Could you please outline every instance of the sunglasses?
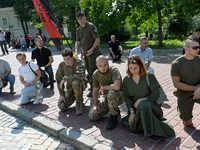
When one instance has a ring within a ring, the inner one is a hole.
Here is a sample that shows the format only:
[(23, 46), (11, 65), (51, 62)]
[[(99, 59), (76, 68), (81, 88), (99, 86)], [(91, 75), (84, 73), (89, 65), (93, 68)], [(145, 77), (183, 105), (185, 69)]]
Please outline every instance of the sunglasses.
[(134, 62), (135, 61), (136, 62), (140, 60), (137, 58), (129, 57), (128, 60), (130, 62)]
[[(189, 48), (192, 48), (194, 50), (200, 49), (200, 46), (194, 46)], [(188, 46), (189, 47), (189, 46)]]

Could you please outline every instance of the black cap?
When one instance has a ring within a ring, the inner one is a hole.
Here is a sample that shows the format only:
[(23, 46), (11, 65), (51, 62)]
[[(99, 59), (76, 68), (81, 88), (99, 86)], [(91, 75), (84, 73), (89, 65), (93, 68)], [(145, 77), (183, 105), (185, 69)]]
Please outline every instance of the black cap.
[(76, 18), (80, 18), (85, 17), (85, 14), (83, 12), (79, 12), (77, 13), (76, 14)]

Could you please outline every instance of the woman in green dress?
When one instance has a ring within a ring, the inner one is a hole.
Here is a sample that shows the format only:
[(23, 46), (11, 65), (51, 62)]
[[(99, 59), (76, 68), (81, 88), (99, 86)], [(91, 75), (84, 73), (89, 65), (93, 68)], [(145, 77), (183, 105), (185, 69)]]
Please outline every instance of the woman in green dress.
[[(174, 135), (174, 131), (173, 128), (168, 121), (164, 118), (163, 117), (163, 112), (159, 105), (155, 102), (159, 97), (160, 93), (159, 92), (159, 84), (157, 80), (154, 75), (155, 74), (149, 73), (147, 73), (146, 68), (143, 62), (140, 57), (141, 56), (136, 55), (132, 55), (128, 60), (127, 65), (127, 72), (128, 76), (125, 77), (123, 81), (123, 91), (125, 98), (126, 103), (128, 110), (128, 115), (122, 119), (122, 124), (126, 126), (131, 132), (143, 132), (145, 137), (149, 137), (153, 135), (165, 137), (169, 137)], [(146, 79), (146, 75), (150, 76), (149, 77), (149, 80), (150, 86), (148, 86)]]

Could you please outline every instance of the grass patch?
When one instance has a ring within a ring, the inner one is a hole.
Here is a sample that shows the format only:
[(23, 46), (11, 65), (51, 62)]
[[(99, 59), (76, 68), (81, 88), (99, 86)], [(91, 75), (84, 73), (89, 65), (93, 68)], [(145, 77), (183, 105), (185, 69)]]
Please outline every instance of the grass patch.
[[(184, 41), (180, 41), (180, 40), (175, 39), (173, 40), (163, 40), (163, 47), (158, 47), (158, 41), (156, 40), (149, 40), (148, 48), (149, 47), (153, 49), (172, 49), (183, 48), (184, 44)], [(124, 42), (121, 42), (121, 44), (124, 50), (130, 50), (138, 46), (139, 46), (140, 41), (139, 43), (139, 41), (128, 41)], [(103, 49), (108, 49), (108, 43), (100, 43), (100, 48)], [(75, 42), (76, 41), (68, 40), (71, 46), (74, 47)], [(68, 45), (66, 40), (63, 40), (64, 47)], [(54, 46), (53, 42), (51, 39), (49, 42), (49, 45)]]

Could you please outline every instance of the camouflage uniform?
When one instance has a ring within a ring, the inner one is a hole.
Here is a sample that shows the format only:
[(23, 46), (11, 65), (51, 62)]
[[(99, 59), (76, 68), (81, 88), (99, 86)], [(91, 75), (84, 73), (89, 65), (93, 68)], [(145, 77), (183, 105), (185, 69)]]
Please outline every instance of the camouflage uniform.
[[(73, 104), (75, 100), (82, 103), (83, 101), (83, 91), (86, 89), (87, 83), (85, 75), (85, 64), (83, 60), (77, 59), (75, 57), (74, 62), (74, 63), (72, 67), (68, 66), (65, 65), (64, 61), (60, 63), (56, 73), (57, 86), (60, 94), (60, 96), (64, 96), (66, 103), (62, 102), (60, 106), (59, 107), (61, 111), (63, 111), (67, 110), (67, 108)], [(67, 80), (65, 88), (63, 89), (60, 88), (60, 83), (63, 78), (66, 82)]]
[[(100, 97), (98, 100), (98, 106), (100, 110), (100, 113), (98, 114), (93, 114), (93, 107), (91, 107), (91, 109), (89, 113), (89, 119), (92, 120), (97, 120), (108, 113), (110, 115), (116, 116), (118, 114), (117, 109), (118, 111), (118, 106), (125, 102), (124, 101), (123, 93), (120, 89), (119, 91), (114, 90), (110, 90), (108, 91), (104, 91), (104, 94), (100, 96)], [(98, 89), (97, 85), (100, 86), (100, 85), (103, 86), (110, 85), (114, 83), (114, 81), (119, 80), (122, 82), (121, 76), (117, 68), (112, 66), (108, 69), (107, 73), (103, 74), (100, 73), (99, 70), (96, 70), (93, 75), (93, 86)]]

